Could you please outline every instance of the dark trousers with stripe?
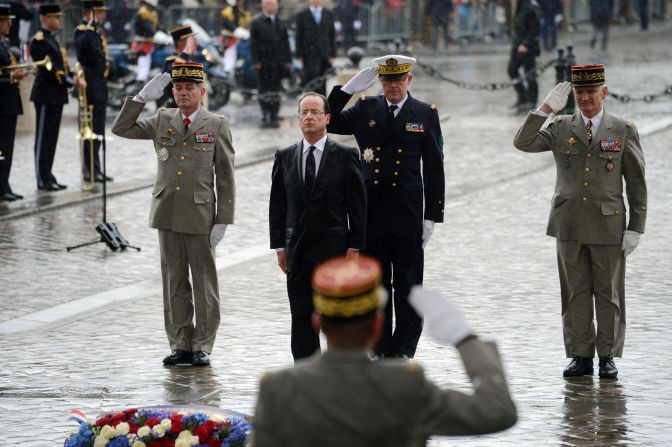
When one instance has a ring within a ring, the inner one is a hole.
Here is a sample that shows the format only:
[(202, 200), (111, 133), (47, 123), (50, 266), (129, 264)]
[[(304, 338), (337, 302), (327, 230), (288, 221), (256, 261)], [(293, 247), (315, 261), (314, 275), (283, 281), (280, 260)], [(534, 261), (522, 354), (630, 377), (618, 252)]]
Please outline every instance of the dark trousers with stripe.
[(56, 180), (52, 173), (52, 168), (55, 156), (62, 114), (63, 104), (43, 104), (35, 103), (36, 115), (36, 137), (34, 150), (35, 154), (35, 170), (37, 183), (38, 187), (43, 187), (47, 184), (55, 182)]
[(0, 195), (13, 192), (9, 184), (9, 179), (13, 156), (13, 151), (17, 119), (17, 115), (11, 116), (0, 116)]
[[(92, 141), (87, 141), (83, 143), (83, 149), (82, 160), (83, 162), (82, 171), (85, 178), (89, 177), (91, 173), (91, 163), (92, 153), (91, 146), (93, 146), (93, 170), (94, 176), (97, 174), (102, 173), (102, 166), (99, 155), (101, 143), (101, 139), (96, 139)], [(91, 125), (93, 133), (104, 138), (105, 129), (106, 111), (106, 104), (103, 102), (89, 103), (89, 105), (93, 107), (91, 119)]]

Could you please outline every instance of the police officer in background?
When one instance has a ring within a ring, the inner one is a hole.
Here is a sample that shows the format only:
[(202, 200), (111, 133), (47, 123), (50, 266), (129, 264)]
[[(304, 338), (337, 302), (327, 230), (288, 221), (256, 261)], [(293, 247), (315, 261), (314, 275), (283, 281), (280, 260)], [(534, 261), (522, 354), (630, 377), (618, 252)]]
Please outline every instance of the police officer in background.
[[(527, 152), (552, 151), (557, 167), (557, 176), (547, 234), (557, 239), (557, 255), (560, 283), (564, 343), (567, 357), (573, 358), (562, 374), (567, 377), (593, 375), (593, 358), (596, 351), (599, 358), (599, 376), (606, 379), (617, 378), (618, 371), (612, 357), (622, 357), (626, 324), (625, 295), (625, 274), (626, 258), (636, 247), (645, 228), (647, 200), (644, 157), (637, 130), (633, 123), (616, 117), (605, 110), (602, 104), (608, 94), (604, 64), (571, 67), (571, 83), (561, 83), (554, 87), (537, 110), (530, 112), (514, 139), (515, 148)], [(547, 127), (542, 128), (550, 112), (557, 113), (565, 107), (572, 87), (579, 111), (571, 115), (558, 115)], [(623, 182), (626, 186), (629, 217), (626, 227), (626, 211), (623, 195)]]
[[(46, 191), (56, 191), (66, 188), (66, 185), (59, 183), (52, 173), (52, 168), (58, 139), (63, 107), (68, 101), (68, 91), (74, 84), (71, 72), (67, 64), (67, 55), (54, 36), (62, 27), (62, 12), (59, 4), (42, 4), (39, 9), (40, 15), (41, 28), (33, 37), (30, 44), (30, 53), (34, 61), (40, 61), (49, 55), (52, 65), (52, 69), (48, 70), (43, 66), (38, 69), (33, 86), (30, 99), (34, 104), (36, 111), (35, 170), (38, 189)], [(81, 86), (86, 87), (85, 82), (78, 80)]]
[[(86, 98), (88, 106), (92, 108), (92, 130), (96, 135), (104, 137), (108, 92), (106, 80), (108, 72), (107, 55), (107, 43), (103, 28), (106, 8), (103, 0), (82, 0), (83, 20), (81, 24), (76, 27), (74, 34), (74, 42), (77, 54), (77, 59), (83, 70), (86, 84)], [(82, 169), (84, 182), (90, 182), (92, 171), (95, 182), (112, 181), (111, 177), (103, 177), (99, 153), (101, 143), (99, 139), (85, 141), (83, 146)], [(93, 152), (93, 169), (91, 157)]]
[(458, 350), (474, 389), (470, 393), (440, 388), (426, 378), (422, 368), (416, 362), (372, 362), (367, 354), (381, 334), (383, 323), (384, 292), (380, 285), (381, 269), (377, 262), (362, 255), (359, 259), (335, 258), (318, 267), (313, 276), (314, 302), (315, 312), (312, 319), (315, 329), (324, 331), (328, 342), (328, 350), (322, 354), (317, 354), (292, 368), (266, 374), (262, 377), (255, 412), (252, 445), (256, 447), (287, 445), (295, 447), (370, 446), (403, 447), (424, 445), (431, 435), (459, 435), (482, 434), (505, 430), (517, 421), (516, 409), (509, 393), (500, 357), (495, 344), (481, 341), (474, 335), (459, 309), (449, 303), (438, 293), (415, 288), (410, 298), (412, 305), (426, 317), (428, 333), (437, 340)]
[[(538, 86), (536, 76), (536, 59), (540, 54), (540, 47), (539, 38), (541, 26), (540, 10), (535, 0), (518, 0), (514, 20), (514, 34), (508, 67), (508, 76), (512, 79), (517, 96), (516, 103), (512, 106), (519, 112), (527, 110), (536, 106), (538, 94)], [(521, 67), (524, 69), (521, 77), (520, 72)]]
[[(176, 63), (182, 63), (192, 61), (196, 55), (197, 51), (197, 43), (194, 37), (194, 33), (190, 25), (179, 25), (170, 30), (175, 47), (175, 51), (172, 55), (168, 56), (164, 62), (164, 73), (171, 73), (173, 64)], [(169, 84), (165, 89), (163, 98), (159, 102), (161, 106), (172, 108), (176, 106), (172, 91), (172, 85)]]
[[(423, 283), (424, 250), (433, 231), (435, 222), (443, 222), (444, 195), (443, 143), (437, 108), (412, 98), (408, 90), (413, 78), (411, 70), (416, 59), (400, 55), (389, 55), (374, 59), (375, 65), (362, 70), (343, 86), (335, 86), (329, 97), (332, 118), (327, 129), (329, 133), (355, 135), (362, 157), (362, 169), (367, 188), (367, 229), (366, 252), (380, 260), (383, 266), (383, 283), (391, 298), (385, 310), (386, 319), (382, 337), (375, 350), (376, 355), (382, 357), (413, 357), (422, 331), (422, 320), (409, 304), (407, 298), (411, 286)], [(351, 109), (343, 110), (353, 93), (364, 91), (374, 83), (378, 75), (385, 95), (360, 98)], [(392, 317), (393, 308), (396, 325), (393, 332)]]
[[(13, 192), (9, 184), (9, 180), (13, 156), (13, 151), (17, 119), (18, 115), (23, 113), (18, 83), (26, 75), (22, 69), (12, 69), (0, 71), (0, 100), (3, 104), (0, 108), (0, 201), (13, 201), (24, 197)], [(7, 37), (10, 31), (12, 15), (10, 5), (0, 3), (0, 68), (18, 63), (10, 48), (10, 43)]]

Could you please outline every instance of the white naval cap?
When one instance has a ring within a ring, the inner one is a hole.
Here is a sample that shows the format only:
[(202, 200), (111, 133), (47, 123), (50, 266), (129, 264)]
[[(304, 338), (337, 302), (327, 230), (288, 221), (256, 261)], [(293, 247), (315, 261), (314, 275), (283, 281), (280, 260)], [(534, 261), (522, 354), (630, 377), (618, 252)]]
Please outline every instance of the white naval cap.
[(402, 55), (387, 55), (374, 59), (373, 61), (377, 66), (378, 74), (382, 76), (398, 76), (406, 74), (411, 71), (413, 64), (417, 62), (416, 58)]

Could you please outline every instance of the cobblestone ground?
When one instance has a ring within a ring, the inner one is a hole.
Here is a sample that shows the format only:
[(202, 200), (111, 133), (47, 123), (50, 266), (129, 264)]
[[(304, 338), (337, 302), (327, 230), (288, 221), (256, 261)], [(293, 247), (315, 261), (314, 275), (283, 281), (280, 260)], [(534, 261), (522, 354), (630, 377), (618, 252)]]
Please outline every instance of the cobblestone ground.
[[(498, 340), (521, 421), (508, 432), (489, 436), (435, 439), (430, 445), (474, 445), (666, 446), (672, 441), (670, 378), (670, 293), (672, 260), (669, 253), (672, 188), (668, 180), (672, 162), (667, 155), (672, 129), (643, 137), (650, 195), (647, 232), (629, 261), (626, 287), (629, 319), (624, 358), (616, 362), (621, 372), (619, 380), (608, 382), (593, 378), (566, 381), (560, 376), (564, 365), (554, 241), (544, 235), (555, 174), (549, 154), (520, 154), (510, 142), (522, 118), (508, 114), (511, 92), (468, 92), (437, 84), (418, 73), (413, 90), (414, 96), (436, 102), (444, 118), (445, 166), (448, 178), (446, 222), (438, 226), (426, 252), (426, 286), (440, 289), (464, 310), (475, 331), (483, 337)], [(116, 253), (97, 245), (66, 253), (64, 247), (95, 237), (93, 229), (100, 220), (100, 204), (91, 202), (0, 222), (0, 243), (3, 285), (0, 289), (0, 322), (6, 322), (49, 307), (142, 282), (154, 284), (156, 292), (143, 299), (130, 300), (35, 330), (0, 335), (5, 360), (0, 367), (0, 407), (5, 421), (3, 432), (10, 445), (42, 446), (59, 444), (74, 427), (65, 421), (68, 409), (78, 408), (91, 415), (126, 407), (166, 403), (202, 403), (252, 413), (261, 372), (290, 365), (288, 307), (283, 279), (272, 252), (220, 270), (222, 321), (210, 368), (164, 368), (159, 360), (168, 352), (163, 331), (156, 233), (146, 225), (151, 190), (146, 188), (109, 199), (108, 220), (118, 224), (123, 235), (143, 251)], [(640, 39), (612, 39), (608, 77), (614, 90), (642, 94), (661, 91), (669, 81), (671, 51), (658, 34)], [(267, 208), (270, 161), (237, 170), (238, 196), (237, 219), (217, 251), (220, 263), (241, 252), (267, 246)], [(439, 385), (470, 389), (455, 351), (423, 336), (416, 357)], [(461, 57), (434, 61), (452, 76), (481, 81), (501, 80), (506, 57)], [(670, 113), (670, 99), (654, 103), (608, 104), (609, 111), (635, 119), (640, 128)], [(255, 148), (255, 134), (284, 145), (298, 136), (288, 125), (285, 133), (267, 135), (239, 124), (250, 140), (238, 140), (238, 153)], [(131, 155), (117, 162), (131, 172), (145, 172)], [(541, 80), (541, 95), (553, 84), (553, 75), (547, 72)], [(579, 55), (586, 60), (601, 56), (579, 48)], [(133, 152), (142, 147), (125, 142), (122, 151)], [(641, 43), (651, 49), (645, 53), (635, 51)], [(638, 81), (645, 73), (646, 85)]]

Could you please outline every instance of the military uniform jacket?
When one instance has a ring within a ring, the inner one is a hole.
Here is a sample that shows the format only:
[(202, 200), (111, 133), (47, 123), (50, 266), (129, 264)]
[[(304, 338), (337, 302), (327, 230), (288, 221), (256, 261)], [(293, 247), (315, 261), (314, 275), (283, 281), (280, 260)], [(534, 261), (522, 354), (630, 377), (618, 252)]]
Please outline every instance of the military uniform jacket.
[(625, 180), (630, 216), (627, 229), (643, 234), (645, 227), (647, 199), (644, 158), (635, 126), (604, 111), (601, 123), (589, 146), (584, 123), (579, 111), (572, 115), (557, 116), (547, 128), (541, 129), (547, 118), (530, 113), (514, 139), (515, 148), (527, 152), (552, 151), (556, 164), (557, 176), (555, 190), (551, 203), (551, 211), (547, 231), (547, 235), (563, 240), (572, 240), (587, 244), (621, 244), (623, 232), (626, 228), (626, 211), (623, 195), (623, 180)]
[(49, 55), (52, 65), (52, 70), (48, 71), (45, 67), (39, 67), (36, 75), (31, 93), (30, 101), (40, 104), (66, 104), (68, 101), (68, 88), (72, 87), (72, 74), (67, 67), (67, 58), (64, 56), (65, 52), (61, 47), (51, 32), (45, 29), (41, 29), (34, 36), (30, 44), (30, 52), (31, 56), (34, 61), (40, 61)]
[(424, 198), (424, 219), (443, 223), (445, 181), (443, 163), (442, 139), (438, 113), (435, 107), (409, 97), (393, 121), (388, 121), (389, 112), (384, 96), (362, 97), (349, 109), (342, 111), (351, 96), (341, 91), (339, 85), (332, 90), (329, 98), (332, 118), (327, 128), (328, 132), (338, 134), (354, 134), (362, 157), (362, 171), (367, 189), (368, 219), (370, 224), (381, 225), (422, 224)]
[(117, 136), (134, 139), (152, 139), (157, 155), (157, 173), (150, 213), (150, 227), (191, 234), (209, 234), (213, 224), (232, 224), (234, 217), (235, 191), (234, 174), (234, 153), (228, 121), (223, 115), (214, 115), (202, 107), (186, 133), (179, 109), (159, 109), (156, 114), (146, 119), (138, 119), (144, 104), (127, 98), (113, 125), (112, 132)]
[[(10, 74), (10, 70), (5, 70), (0, 73), (0, 98), (2, 101), (2, 107), (0, 107), (0, 116), (16, 116), (22, 114), (22, 106), (18, 84), (11, 82)], [(0, 67), (12, 64), (16, 64), (17, 60), (11, 52), (8, 39), (4, 38), (0, 38)]]
[(85, 22), (76, 27), (74, 34), (74, 39), (77, 55), (77, 59), (84, 70), (84, 74), (87, 85), (86, 94), (88, 103), (101, 102), (106, 102), (108, 96), (107, 79), (107, 45), (105, 39), (98, 30), (95, 22), (90, 25)]
[(264, 375), (261, 380), (254, 422), (253, 445), (257, 447), (305, 446), (336, 447), (348, 446), (395, 447), (423, 446), (430, 435), (466, 435), (490, 433), (508, 428), (516, 422), (516, 409), (508, 391), (502, 365), (495, 345), (470, 338), (458, 347), (468, 375), (474, 387), (473, 394), (441, 389), (426, 378), (421, 367), (416, 362), (400, 363), (392, 361), (372, 362), (365, 351), (328, 351), (292, 368)]
[(341, 144), (328, 138), (310, 196), (306, 193), (301, 164), (303, 149), (303, 141), (278, 151), (273, 165), (269, 217), (271, 248), (285, 247), (288, 267), (292, 270), (295, 265), (312, 266), (331, 257), (344, 255), (348, 248), (364, 249), (365, 243), (366, 221), (366, 195), (359, 165), (359, 153), (355, 148)]

